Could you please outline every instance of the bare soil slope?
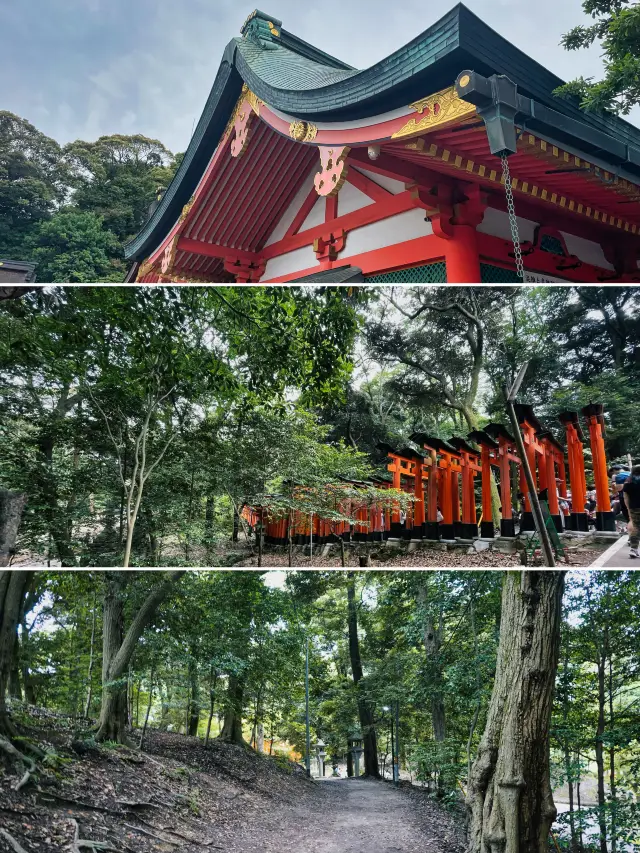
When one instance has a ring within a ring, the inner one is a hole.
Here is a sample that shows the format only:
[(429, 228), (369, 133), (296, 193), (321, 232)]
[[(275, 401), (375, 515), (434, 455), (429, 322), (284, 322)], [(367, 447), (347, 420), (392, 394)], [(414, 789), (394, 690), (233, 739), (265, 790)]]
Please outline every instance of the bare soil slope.
[(458, 853), (464, 849), (461, 823), (412, 787), (395, 790), (387, 783), (364, 780), (309, 781), (300, 767), (285, 760), (261, 756), (247, 748), (212, 741), (206, 749), (200, 740), (171, 733), (150, 732), (143, 752), (122, 747), (85, 747), (71, 727), (52, 725), (48, 718), (36, 732), (28, 731), (38, 743), (56, 752), (48, 767), (40, 761), (36, 775), (20, 791), (15, 789), (25, 769), (0, 759), (0, 830), (0, 852), (7, 853), (119, 851), (130, 853), (188, 853), (222, 850), (232, 853), (333, 853), (339, 851), (389, 853), (413, 853), (421, 848), (436, 853)]

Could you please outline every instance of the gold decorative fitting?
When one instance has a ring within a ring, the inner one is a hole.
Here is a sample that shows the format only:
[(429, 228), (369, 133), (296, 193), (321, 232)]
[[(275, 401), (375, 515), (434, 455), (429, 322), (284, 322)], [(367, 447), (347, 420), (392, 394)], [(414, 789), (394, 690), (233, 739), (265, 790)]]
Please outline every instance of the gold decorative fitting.
[(273, 36), (277, 37), (280, 35), (279, 31), (270, 20), (267, 23), (271, 33)]
[(182, 223), (187, 217), (193, 206), (195, 200), (193, 196), (192, 196), (188, 203), (183, 206), (179, 221)]
[(465, 74), (460, 78), (459, 83), (460, 87), (464, 88), (465, 87), (469, 84), (470, 80), (470, 76)]
[(455, 122), (464, 117), (474, 114), (476, 110), (475, 106), (461, 99), (457, 94), (453, 86), (411, 104), (409, 106), (423, 117), (418, 119), (412, 118), (399, 130), (392, 134), (392, 138), (396, 138), (414, 135), (447, 124)]
[(248, 101), (256, 115), (260, 116), (260, 106), (265, 104), (251, 91), (248, 87), (245, 93), (245, 99)]
[(289, 127), (289, 135), (295, 140), (299, 142), (309, 142), (316, 138), (318, 128), (315, 124), (303, 121), (293, 121)]

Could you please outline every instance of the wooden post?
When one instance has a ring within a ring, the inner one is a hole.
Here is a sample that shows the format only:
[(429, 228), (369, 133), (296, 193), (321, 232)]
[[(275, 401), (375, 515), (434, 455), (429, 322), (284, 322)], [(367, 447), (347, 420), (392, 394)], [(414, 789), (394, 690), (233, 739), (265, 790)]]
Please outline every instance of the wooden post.
[(416, 458), (414, 468), (414, 494), (416, 501), (414, 504), (414, 510), (412, 534), (412, 538), (423, 538), (425, 516), (424, 509), (423, 468), (423, 461)]
[(579, 421), (577, 412), (568, 411), (559, 414), (559, 420), (565, 426), (572, 507), (569, 528), (576, 531), (588, 532), (588, 519), (585, 511), (586, 497), (586, 489), (584, 469), (584, 461)]
[(481, 478), (482, 511), (481, 534), (482, 538), (495, 538), (495, 532), (491, 496), (491, 473), (490, 448), (484, 444), (481, 447), (481, 461), (482, 465)]
[(438, 468), (437, 453), (435, 449), (428, 448), (431, 461), (428, 477), (427, 490), (427, 519), (425, 527), (426, 537), (431, 540), (438, 540), (440, 536), (439, 527), (437, 519), (438, 489)]
[(603, 405), (592, 403), (582, 409), (582, 413), (587, 419), (589, 427), (597, 505), (596, 510), (596, 530), (615, 532), (615, 518), (611, 508), (609, 488), (609, 482), (603, 433), (604, 428)]

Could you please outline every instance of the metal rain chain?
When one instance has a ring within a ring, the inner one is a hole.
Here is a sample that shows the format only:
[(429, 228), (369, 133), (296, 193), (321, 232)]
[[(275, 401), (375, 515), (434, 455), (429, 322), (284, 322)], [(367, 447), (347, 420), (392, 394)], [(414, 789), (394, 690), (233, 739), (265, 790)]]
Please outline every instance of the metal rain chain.
[(514, 254), (517, 274), (520, 279), (525, 280), (524, 268), (520, 243), (517, 219), (516, 217), (508, 157), (505, 153), (500, 156), (502, 167), (510, 226), (514, 250)]

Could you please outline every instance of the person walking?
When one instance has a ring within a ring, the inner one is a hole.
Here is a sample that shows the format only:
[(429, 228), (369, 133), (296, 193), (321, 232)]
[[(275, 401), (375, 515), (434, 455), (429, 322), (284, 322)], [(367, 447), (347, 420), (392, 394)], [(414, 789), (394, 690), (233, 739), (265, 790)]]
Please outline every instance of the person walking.
[(630, 558), (637, 558), (639, 557), (638, 549), (640, 545), (640, 465), (634, 465), (631, 470), (630, 475), (625, 482), (622, 490), (624, 494), (625, 502), (629, 517), (628, 533), (629, 531)]

